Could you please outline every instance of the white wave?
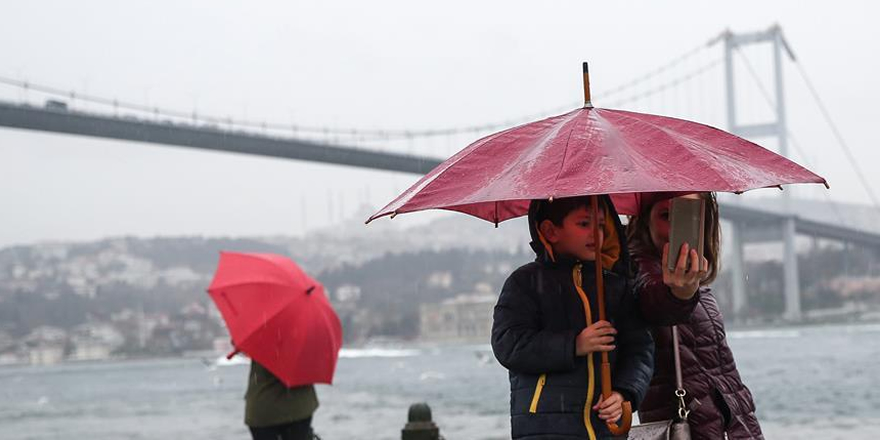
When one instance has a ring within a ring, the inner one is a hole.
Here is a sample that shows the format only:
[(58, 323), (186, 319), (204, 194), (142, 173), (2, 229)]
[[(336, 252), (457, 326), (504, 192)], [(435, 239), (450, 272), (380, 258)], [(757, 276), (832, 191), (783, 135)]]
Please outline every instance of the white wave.
[(427, 381), (442, 380), (446, 379), (446, 375), (440, 372), (434, 371), (427, 371), (422, 373), (419, 377), (419, 381)]
[(873, 333), (880, 332), (880, 324), (876, 323), (857, 323), (851, 324), (811, 325), (801, 326), (794, 328), (771, 329), (741, 330), (731, 331), (726, 334), (729, 339), (749, 339), (772, 338), (798, 338), (803, 337), (817, 333), (828, 334), (854, 334)]
[(420, 350), (410, 349), (380, 348), (365, 348), (361, 349), (347, 348), (341, 348), (339, 355), (340, 358), (384, 358), (407, 357), (416, 356), (420, 354)]
[(780, 330), (752, 330), (732, 331), (727, 333), (727, 338), (732, 339), (753, 339), (776, 338), (798, 338), (802, 336), (801, 331), (792, 329), (784, 329)]
[(249, 358), (240, 354), (238, 354), (229, 359), (224, 355), (220, 356), (214, 361), (213, 366), (216, 367), (221, 367), (241, 365), (249, 365), (251, 361)]
[(880, 332), (880, 324), (873, 323), (871, 324), (860, 324), (848, 325), (842, 328), (846, 333), (869, 333)]

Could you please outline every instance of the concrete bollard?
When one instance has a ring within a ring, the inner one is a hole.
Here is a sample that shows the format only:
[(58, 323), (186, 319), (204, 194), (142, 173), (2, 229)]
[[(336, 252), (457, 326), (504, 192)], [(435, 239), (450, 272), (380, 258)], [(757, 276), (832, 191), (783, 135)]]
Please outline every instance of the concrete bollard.
[(408, 413), (408, 422), (402, 430), (402, 440), (441, 440), (438, 427), (432, 420), (431, 408), (425, 403), (417, 403), (410, 406)]

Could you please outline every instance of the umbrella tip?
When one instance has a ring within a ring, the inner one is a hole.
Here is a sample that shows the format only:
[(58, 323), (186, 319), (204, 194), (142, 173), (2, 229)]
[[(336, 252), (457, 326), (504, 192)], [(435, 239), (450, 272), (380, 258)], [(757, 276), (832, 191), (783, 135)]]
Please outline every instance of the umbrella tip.
[(590, 86), (589, 79), (589, 75), (588, 62), (584, 61), (582, 65), (583, 69), (584, 96), (584, 108), (592, 108)]

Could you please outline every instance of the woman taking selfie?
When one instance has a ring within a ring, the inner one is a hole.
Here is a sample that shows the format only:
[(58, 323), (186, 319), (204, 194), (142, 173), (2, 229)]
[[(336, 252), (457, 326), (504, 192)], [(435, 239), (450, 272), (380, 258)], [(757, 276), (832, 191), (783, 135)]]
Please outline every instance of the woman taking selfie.
[[(641, 422), (680, 419), (673, 340), (673, 326), (677, 327), (681, 368), (684, 407), (692, 438), (709, 440), (728, 439), (763, 439), (751, 393), (742, 382), (726, 339), (722, 316), (716, 300), (708, 286), (715, 278), (719, 270), (720, 230), (717, 201), (711, 192), (688, 196), (704, 200), (703, 256), (685, 244), (679, 249), (669, 249), (670, 223), (670, 199), (648, 194), (642, 202), (639, 215), (631, 217), (627, 230), (630, 250), (638, 271), (636, 282), (640, 307), (646, 321), (650, 323), (655, 341), (655, 371), (647, 394), (638, 411)], [(676, 262), (674, 271), (666, 264), (671, 257)]]

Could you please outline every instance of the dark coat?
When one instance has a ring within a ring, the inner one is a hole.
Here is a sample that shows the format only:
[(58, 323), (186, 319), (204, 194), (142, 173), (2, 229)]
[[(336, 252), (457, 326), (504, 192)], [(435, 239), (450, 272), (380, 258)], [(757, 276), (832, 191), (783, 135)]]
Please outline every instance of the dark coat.
[[(589, 324), (598, 320), (594, 262), (581, 262), (561, 257), (553, 261), (541, 245), (534, 227), (534, 205), (529, 217), (536, 260), (519, 268), (511, 274), (505, 283), (495, 308), (492, 332), (492, 345), (495, 356), (509, 371), (512, 439), (588, 439), (592, 430), (595, 438), (607, 438), (610, 434), (604, 424), (591, 409), (601, 394), (600, 355), (575, 356), (575, 337)], [(653, 370), (653, 344), (649, 330), (639, 316), (632, 289), (627, 249), (617, 214), (611, 217), (622, 250), (615, 264), (604, 273), (606, 296), (607, 318), (618, 331), (616, 341), (617, 349), (610, 353), (613, 389), (619, 392), (637, 409), (647, 389)], [(575, 283), (578, 273), (592, 313), (587, 316)], [(584, 415), (589, 413), (589, 429)]]
[(267, 369), (255, 361), (251, 361), (251, 366), (245, 398), (245, 425), (254, 428), (260, 428), (283, 425), (311, 418), (319, 405), (317, 395), (313, 385), (307, 385), (289, 388)]
[(725, 432), (729, 439), (764, 439), (755, 414), (755, 405), (750, 391), (743, 383), (737, 370), (731, 350), (727, 344), (722, 315), (710, 289), (703, 287), (690, 301), (683, 301), (675, 297), (663, 282), (659, 258), (636, 255), (634, 259), (638, 267), (636, 284), (643, 316), (653, 327), (652, 332), (656, 343), (654, 376), (639, 412), (639, 419), (646, 422), (674, 418), (678, 408), (675, 398), (675, 376), (671, 325), (678, 323), (683, 381), (683, 385), (687, 394), (685, 400), (690, 412), (688, 420), (694, 440), (723, 440)]

